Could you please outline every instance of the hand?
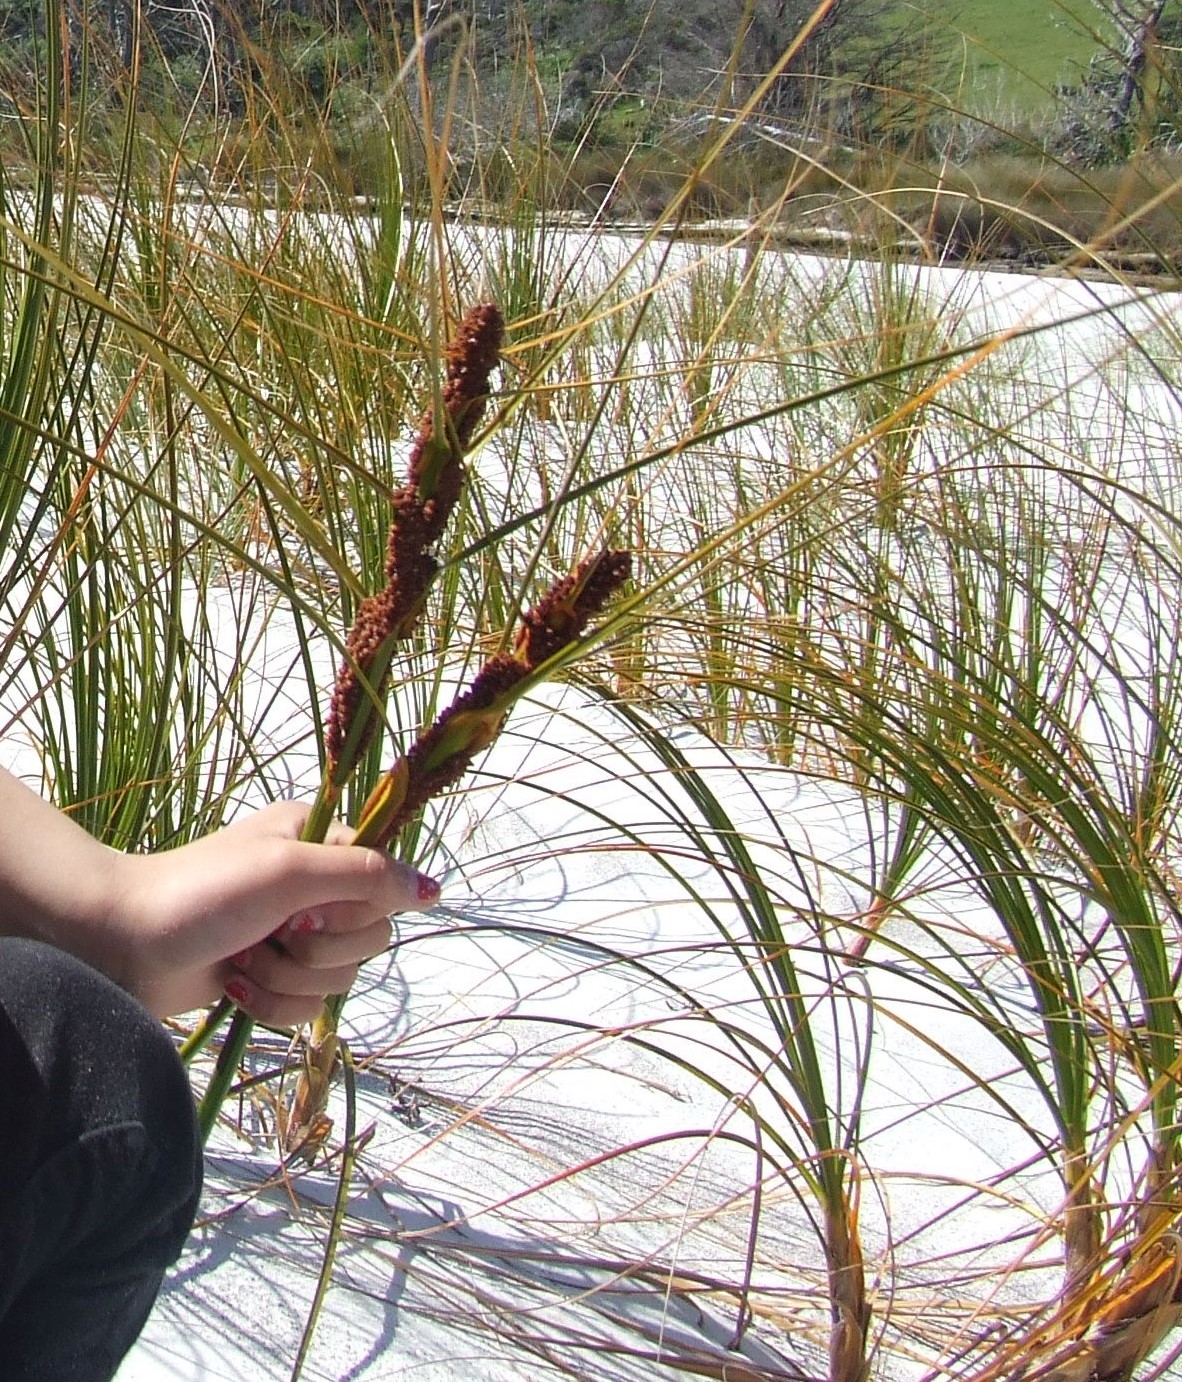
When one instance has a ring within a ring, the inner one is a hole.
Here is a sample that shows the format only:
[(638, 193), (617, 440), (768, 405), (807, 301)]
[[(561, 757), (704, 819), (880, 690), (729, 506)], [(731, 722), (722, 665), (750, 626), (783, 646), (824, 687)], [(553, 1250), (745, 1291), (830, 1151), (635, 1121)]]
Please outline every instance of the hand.
[(283, 801), (190, 845), (155, 855), (118, 857), (112, 921), (105, 929), (106, 970), (160, 1016), (208, 1004), (224, 992), (253, 1017), (273, 1025), (293, 1025), (315, 1018), (327, 994), (345, 992), (355, 980), (359, 964), (384, 950), (390, 941), (390, 912), (427, 910), (439, 898), (438, 884), (381, 852), (349, 845), (352, 832), (336, 826), (325, 844), (307, 844), (298, 839), (308, 809)]

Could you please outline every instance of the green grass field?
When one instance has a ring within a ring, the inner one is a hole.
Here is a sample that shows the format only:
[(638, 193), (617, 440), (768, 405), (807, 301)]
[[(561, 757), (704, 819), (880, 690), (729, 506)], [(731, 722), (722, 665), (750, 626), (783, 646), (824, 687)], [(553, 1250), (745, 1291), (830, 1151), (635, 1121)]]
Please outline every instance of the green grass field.
[[(946, 93), (971, 110), (1030, 115), (1052, 102), (1055, 84), (1076, 79), (1094, 53), (1103, 30), (1102, 16), (1091, 0), (1048, 0), (1044, 3), (1031, 3), (1027, 0), (954, 0), (950, 5), (938, 0), (918, 0), (918, 6), (961, 37), (963, 58), (960, 71), (949, 74)], [(914, 0), (907, 0), (908, 8), (915, 8)]]

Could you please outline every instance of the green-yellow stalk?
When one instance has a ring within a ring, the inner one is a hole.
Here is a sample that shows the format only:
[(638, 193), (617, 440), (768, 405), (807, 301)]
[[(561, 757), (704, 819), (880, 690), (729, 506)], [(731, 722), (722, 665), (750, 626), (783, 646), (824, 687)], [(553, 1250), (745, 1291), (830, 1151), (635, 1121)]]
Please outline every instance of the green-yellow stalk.
[[(463, 457), (471, 443), (486, 401), (490, 375), (499, 359), (504, 327), (499, 309), (484, 303), (467, 314), (447, 352), (446, 377), (435, 407), (421, 419), (411, 451), (406, 484), (392, 496), (393, 520), (390, 528), (383, 590), (363, 600), (346, 643), (346, 655), (336, 678), (325, 737), (326, 761), (322, 780), (300, 838), (313, 843), (324, 842), (346, 785), (360, 763), (383, 718), (382, 699), (397, 646), (413, 631), (424, 606), (426, 590), (438, 567), (429, 550), (440, 537), (463, 488)], [(208, 1139), (246, 1050), (253, 1027), (252, 1018), (237, 1011), (198, 1109), (202, 1139)], [(331, 998), (311, 1031), (300, 1089), (313, 1085), (318, 1108), (322, 1110), (337, 1053), (336, 1030), (344, 995)], [(205, 1044), (229, 1008), (220, 1003), (190, 1040), (188, 1057)]]

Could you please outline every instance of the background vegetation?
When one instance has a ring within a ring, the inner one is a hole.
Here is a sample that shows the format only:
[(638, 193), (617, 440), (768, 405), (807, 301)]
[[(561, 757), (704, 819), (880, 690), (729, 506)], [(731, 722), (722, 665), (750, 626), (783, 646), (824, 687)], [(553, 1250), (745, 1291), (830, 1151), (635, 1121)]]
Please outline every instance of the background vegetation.
[[(90, 82), (93, 126), (117, 129), (132, 81), (140, 123), (158, 122), (161, 140), (180, 143), (193, 179), (246, 175), (252, 157), (263, 180), (278, 161), (311, 159), (323, 197), (380, 196), (386, 179), (385, 130), (393, 122), (407, 190), (426, 169), (415, 127), (422, 105), (398, 75), (415, 52), (440, 109), (464, 110), (447, 131), (455, 196), (515, 206), (532, 149), (546, 144), (545, 201), (598, 219), (653, 220), (675, 199), (681, 220), (766, 212), (787, 236), (881, 235), (865, 224), (866, 194), (896, 190), (904, 237), (960, 252), (968, 240), (996, 255), (1046, 262), (1078, 239), (1098, 242), (1136, 203), (1158, 206), (1154, 247), (1174, 255), (1171, 157), (1178, 141), (1182, 17), (1174, 0), (1059, 0), (1048, 7), (970, 0), (952, 7), (884, 0), (739, 0), (633, 5), (607, 0), (442, 0), (417, 10), (412, 0), (288, 0), (266, 5), (194, 0), (191, 5), (75, 0), (66, 9), (72, 79)], [(9, 118), (0, 123), (0, 146), (19, 149), (42, 18), (39, 0), (5, 0), (0, 6)], [(706, 156), (721, 130), (737, 119), (724, 162)], [(1117, 233), (1114, 248), (1150, 259), (1148, 249)]]

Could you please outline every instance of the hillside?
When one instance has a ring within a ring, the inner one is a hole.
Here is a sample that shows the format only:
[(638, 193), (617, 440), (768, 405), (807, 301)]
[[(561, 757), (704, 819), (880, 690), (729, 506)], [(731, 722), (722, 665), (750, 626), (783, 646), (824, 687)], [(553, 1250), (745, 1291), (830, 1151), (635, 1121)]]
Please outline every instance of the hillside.
[[(901, 153), (925, 166), (990, 153), (1029, 155), (1041, 146), (1058, 161), (1082, 166), (1124, 160), (1138, 144), (1176, 146), (1182, 84), (1174, 79), (1182, 32), (1182, 0), (1121, 0), (1151, 37), (1149, 62), (1127, 63), (1129, 34), (1108, 39), (1100, 22), (1110, 0), (1057, 0), (1045, 6), (998, 0), (841, 0), (820, 12), (814, 0), (388, 0), (214, 0), (199, 12), (149, 0), (81, 0), (70, 12), (71, 50), (76, 69), (104, 70), (109, 104), (116, 110), (132, 66), (140, 69), (137, 102), (174, 124), (193, 110), (242, 116), (262, 96), (279, 126), (306, 121), (331, 132), (331, 143), (360, 189), (367, 184), (359, 142), (393, 92), (416, 94), (405, 81), (405, 61), (421, 38), (431, 88), (459, 101), (467, 113), (452, 126), (453, 151), (464, 161), (480, 139), (503, 145), (525, 131), (542, 132), (558, 153), (650, 149), (670, 167), (691, 150), (713, 116), (751, 109), (753, 142), (820, 137), (829, 150)], [(0, 100), (11, 112), (30, 108), (41, 5), (35, 0), (0, 0)], [(589, 171), (590, 180), (612, 183), (619, 164)]]
[[(418, 15), (423, 29), (443, 29), (435, 50), (445, 54), (463, 40), (481, 79), (495, 86), (528, 43), (542, 84), (573, 120), (598, 103), (657, 102), (671, 111), (745, 99), (804, 29), (809, 36), (768, 94), (767, 106), (782, 114), (816, 105), (818, 77), (852, 83), (933, 87), (951, 96), (970, 87), (976, 97), (999, 92), (1028, 106), (1051, 100), (1055, 83), (1084, 65), (1094, 46), (1086, 31), (1094, 11), (1092, 0), (1071, 0), (1042, 7), (1015, 0), (956, 0), (951, 10), (933, 0), (838, 0), (819, 21), (811, 0), (476, 0), (422, 0)], [(196, 11), (154, 0), (145, 0), (146, 59), (200, 58), (212, 32), (228, 65), (286, 60), (317, 87), (320, 75), (372, 69), (374, 50), (394, 44), (405, 52), (415, 35), (415, 0), (278, 0), (265, 4), (213, 0), (206, 21)], [(79, 48), (87, 37), (117, 65), (131, 62), (136, 0), (83, 0), (71, 10), (71, 33)], [(0, 30), (12, 70), (33, 70), (22, 58), (43, 13), (39, 0), (0, 0)], [(172, 74), (181, 83), (192, 76), (183, 61)]]
[[(1112, 34), (1095, 0), (1060, 0), (1044, 5), (1005, 0), (840, 0), (814, 31), (774, 98), (791, 108), (809, 101), (808, 79), (820, 76), (871, 83), (885, 79), (936, 90), (973, 110), (1030, 115), (1053, 106), (1058, 87), (1079, 81), (1100, 42)], [(487, 0), (469, 9), (478, 64), (490, 72), (527, 26), (543, 73), (562, 80), (566, 100), (580, 103), (617, 85), (621, 94), (699, 103), (704, 94), (717, 95), (733, 75), (739, 94), (768, 69), (814, 15), (814, 0), (748, 4), (741, 0), (655, 0), (639, 5), (620, 0)], [(746, 18), (748, 26), (735, 63), (731, 58)]]
[[(983, 113), (1033, 115), (1053, 107), (1058, 86), (1078, 82), (1102, 39), (1111, 38), (1111, 31), (1093, 0), (1056, 0), (1047, 4), (1032, 4), (1019, 0), (956, 0), (949, 6), (933, 0), (919, 0), (928, 15), (941, 21), (948, 41), (943, 89), (949, 97), (962, 96), (965, 103)], [(916, 8), (913, 0), (893, 0), (899, 14)]]

